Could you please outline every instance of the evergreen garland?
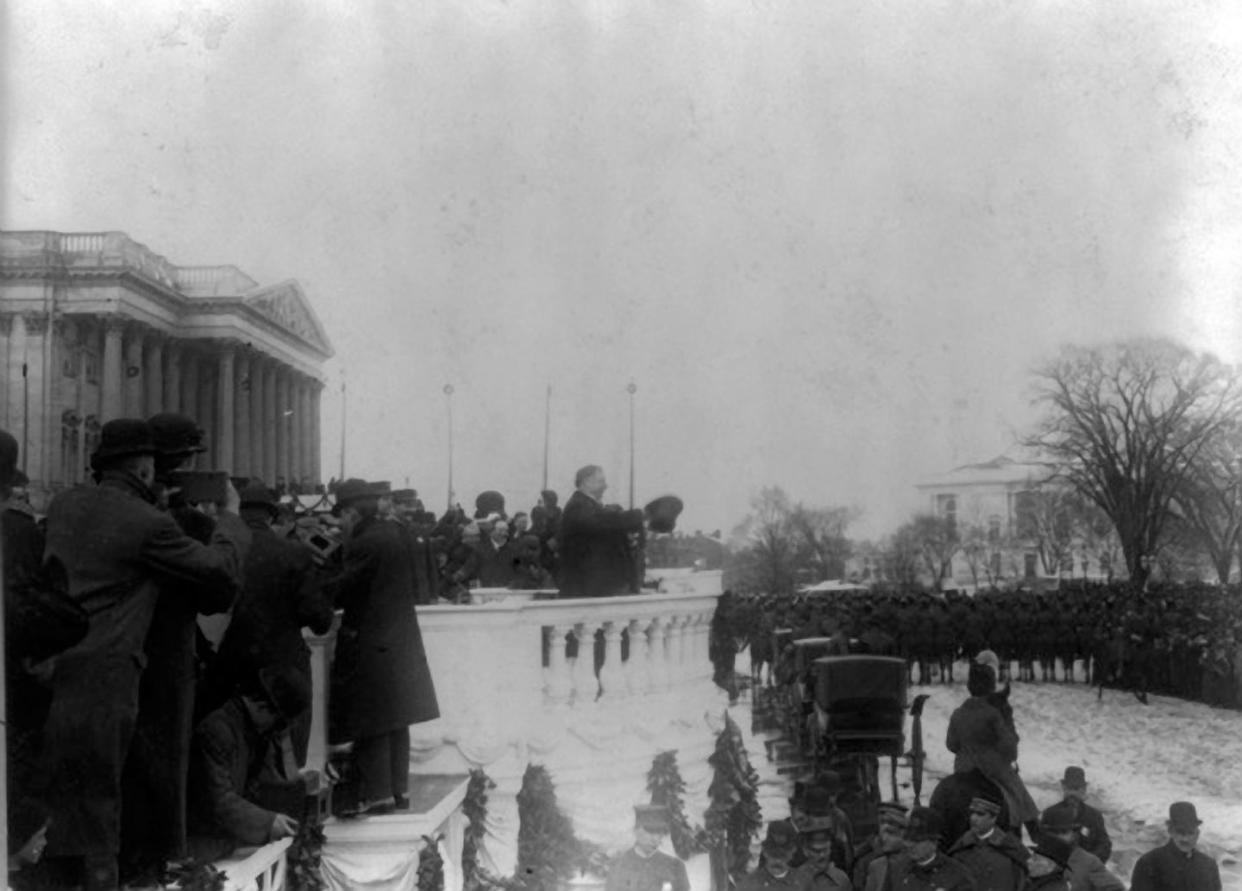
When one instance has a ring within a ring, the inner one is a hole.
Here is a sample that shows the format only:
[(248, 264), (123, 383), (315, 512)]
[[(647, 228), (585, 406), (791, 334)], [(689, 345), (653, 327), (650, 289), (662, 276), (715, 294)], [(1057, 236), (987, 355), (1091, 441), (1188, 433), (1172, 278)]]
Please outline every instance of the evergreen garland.
[(443, 858), (439, 850), (439, 844), (443, 837), (442, 835), (430, 836), (423, 835), (423, 839), (425, 846), (421, 854), (417, 874), (417, 891), (444, 891), (445, 885), (443, 866)]
[(656, 755), (647, 778), (647, 786), (652, 804), (662, 805), (668, 808), (670, 816), (670, 839), (677, 857), (685, 860), (706, 848), (705, 831), (701, 828), (693, 830), (684, 811), (684, 793), (686, 788), (678, 767), (674, 749)]
[(712, 854), (714, 887), (726, 887), (729, 879), (737, 880), (748, 871), (751, 845), (762, 827), (761, 811), (757, 799), (758, 776), (750, 764), (740, 730), (726, 711), (725, 725), (717, 738), (715, 750), (708, 760), (715, 772), (709, 789), (710, 804), (705, 815), (707, 835)]
[(325, 837), (322, 826), (314, 821), (304, 818), (287, 852), (286, 886), (293, 891), (321, 891), (325, 886), (321, 871), (321, 858)]
[(594, 869), (603, 857), (596, 847), (575, 838), (571, 821), (558, 807), (554, 786), (545, 767), (531, 764), (526, 769), (518, 796), (519, 823), (516, 884), (526, 891), (556, 891), (560, 883), (570, 878), (575, 870)]
[(463, 812), (468, 821), (464, 834), (462, 854), (463, 891), (477, 891), (494, 883), (481, 874), (478, 862), (479, 845), (486, 833), (487, 804), (488, 792), (496, 786), (481, 768), (470, 770), (470, 778), (462, 806)]
[(161, 877), (161, 885), (174, 885), (183, 891), (224, 891), (227, 875), (209, 862), (191, 859), (182, 863), (168, 866)]

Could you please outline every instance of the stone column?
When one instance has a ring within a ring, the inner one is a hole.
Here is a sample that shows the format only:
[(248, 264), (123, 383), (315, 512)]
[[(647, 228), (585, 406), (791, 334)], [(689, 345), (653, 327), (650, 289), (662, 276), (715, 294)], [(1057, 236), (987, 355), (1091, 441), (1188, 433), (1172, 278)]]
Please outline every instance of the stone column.
[(310, 398), (311, 432), (310, 444), (311, 448), (311, 482), (317, 484), (322, 481), (321, 446), (321, 437), (320, 414), (322, 394), (324, 388), (322, 382), (312, 380)]
[(599, 672), (599, 686), (601, 694), (615, 698), (625, 689), (623, 672), (621, 662), (621, 634), (625, 623), (618, 621), (609, 621), (604, 623), (604, 659)]
[(163, 389), (162, 404), (165, 411), (172, 412), (181, 412), (181, 390), (182, 384), (183, 350), (182, 345), (178, 342), (170, 340), (164, 351), (164, 357), (166, 364), (166, 370)]
[(569, 702), (572, 686), (570, 667), (565, 658), (566, 640), (566, 626), (552, 625), (547, 630), (549, 637), (549, 652), (548, 667), (545, 673), (545, 700), (553, 705), (563, 705)]
[(235, 347), (231, 344), (225, 344), (220, 349), (217, 361), (217, 379), (216, 398), (218, 421), (218, 450), (215, 459), (212, 463), (214, 467), (232, 472), (235, 466), (235, 379)]
[(219, 456), (219, 431), (218, 408), (216, 394), (216, 361), (213, 351), (205, 351), (199, 358), (197, 415), (193, 416), (205, 433), (204, 442), (209, 451), (204, 455), (196, 456), (194, 466), (200, 469), (215, 467)]
[(123, 410), (125, 417), (137, 418), (145, 417), (143, 402), (143, 346), (145, 338), (144, 332), (136, 326), (131, 325), (127, 332), (124, 351)]
[[(24, 468), (33, 484), (46, 486), (50, 481), (50, 469), (47, 453), (49, 444), (48, 417), (52, 407), (49, 403), (48, 380), (46, 365), (49, 332), (48, 317), (43, 313), (22, 313), (25, 336), (23, 356), (26, 369), (23, 390), (23, 415), (19, 431), (12, 431), (18, 440), (20, 448), (19, 466)], [(58, 430), (54, 442), (58, 446), (60, 439)]]
[(250, 444), (248, 469), (244, 470), (248, 475), (261, 478), (264, 482), (270, 484), (271, 480), (264, 470), (263, 378), (266, 361), (258, 352), (250, 356), (249, 369), (249, 418), (248, 431)]
[(275, 362), (268, 362), (264, 364), (263, 383), (263, 415), (262, 419), (263, 439), (263, 478), (269, 486), (274, 486), (277, 473), (277, 442), (276, 438), (277, 414)]
[(577, 654), (572, 670), (572, 696), (575, 704), (588, 704), (595, 701), (599, 692), (599, 683), (594, 669), (595, 633), (601, 626), (598, 622), (587, 621), (575, 624), (574, 631), (578, 645)]
[(276, 477), (284, 476), (287, 485), (291, 476), (290, 445), (292, 418), (290, 412), (290, 373), (288, 368), (282, 366), (278, 368), (276, 380)]
[(233, 428), (234, 432), (234, 457), (232, 469), (235, 476), (246, 476), (251, 474), (250, 443), (251, 439), (250, 360), (250, 354), (248, 350), (241, 350), (238, 355), (235, 363)]
[(121, 417), (124, 411), (124, 371), (123, 338), (125, 326), (125, 320), (118, 316), (108, 316), (103, 319), (104, 335), (103, 365), (101, 373), (102, 411), (101, 423)]
[(296, 389), (297, 445), (297, 475), (300, 483), (304, 479), (308, 486), (314, 482), (311, 468), (311, 441), (313, 434), (313, 420), (310, 413), (310, 380), (303, 375), (299, 375)]
[(153, 333), (147, 337), (142, 375), (145, 392), (145, 418), (164, 411), (163, 388), (163, 336), (158, 333)]
[(198, 420), (199, 366), (199, 358), (197, 352), (187, 346), (184, 351), (182, 366), (180, 409), (181, 413)]
[(0, 385), (0, 428), (11, 431), (13, 426), (10, 416), (11, 408), (13, 401), (9, 391), (12, 387), (11, 351), (10, 344), (12, 333), (14, 316), (10, 314), (0, 314), (0, 373), (4, 373), (4, 378)]

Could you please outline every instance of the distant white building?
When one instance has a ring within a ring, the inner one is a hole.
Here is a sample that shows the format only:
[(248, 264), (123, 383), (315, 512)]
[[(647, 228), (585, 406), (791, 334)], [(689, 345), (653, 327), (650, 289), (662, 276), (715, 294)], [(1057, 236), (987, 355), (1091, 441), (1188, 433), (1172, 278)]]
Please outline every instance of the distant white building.
[(963, 465), (929, 478), (915, 486), (924, 498), (923, 510), (945, 518), (955, 530), (964, 548), (954, 556), (952, 578), (955, 583), (969, 584), (976, 579), (993, 581), (1037, 578), (1042, 575), (1034, 528), (1034, 500), (1039, 487), (1049, 480), (1047, 466), (1002, 455), (988, 461)]

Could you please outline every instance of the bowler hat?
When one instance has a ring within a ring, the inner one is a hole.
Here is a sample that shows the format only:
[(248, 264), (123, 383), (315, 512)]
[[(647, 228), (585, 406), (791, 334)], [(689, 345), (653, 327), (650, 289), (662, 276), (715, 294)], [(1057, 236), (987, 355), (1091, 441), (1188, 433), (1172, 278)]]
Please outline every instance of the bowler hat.
[(193, 419), (183, 414), (171, 413), (160, 413), (151, 417), (149, 421), (157, 452), (162, 455), (187, 455), (206, 451), (206, 447), (201, 444), (205, 433)]
[(644, 513), (647, 519), (649, 531), (653, 533), (670, 533), (674, 530), (677, 519), (684, 507), (682, 500), (674, 495), (666, 495), (649, 502), (644, 509)]
[(763, 850), (767, 852), (791, 853), (796, 849), (798, 842), (798, 832), (789, 820), (776, 820), (768, 824), (766, 835), (762, 843)]
[(1062, 783), (1066, 788), (1079, 789), (1085, 788), (1086, 783), (1085, 773), (1082, 767), (1076, 766), (1069, 766), (1065, 770)]
[(1033, 850), (1035, 854), (1041, 855), (1055, 862), (1062, 867), (1068, 867), (1073, 848), (1073, 844), (1051, 835), (1043, 834)]
[(1197, 828), (1202, 822), (1197, 816), (1195, 805), (1189, 802), (1179, 801), (1170, 805), (1169, 812), (1168, 826), (1173, 829), (1188, 831)]
[(244, 508), (257, 507), (265, 508), (274, 513), (278, 511), (276, 494), (260, 480), (254, 480), (247, 484), (240, 492), (240, 507)]
[(288, 666), (269, 666), (259, 670), (259, 680), (269, 700), (287, 721), (295, 720), (310, 707), (312, 698), (312, 685), (309, 677), (296, 669)]
[(1040, 827), (1047, 832), (1056, 833), (1072, 832), (1078, 828), (1079, 823), (1071, 807), (1062, 803), (1058, 803), (1044, 810), (1041, 814), (1039, 822)]
[(333, 510), (333, 514), (339, 514), (340, 510), (359, 500), (376, 497), (365, 480), (357, 478), (350, 478), (343, 481), (337, 486)]
[(156, 449), (150, 425), (142, 419), (128, 418), (110, 420), (101, 427), (99, 443), (91, 456), (91, 464), (94, 469), (98, 463), (140, 455), (155, 455)]
[(939, 844), (943, 831), (943, 823), (940, 814), (936, 811), (927, 807), (915, 807), (911, 812), (907, 822), (905, 837), (908, 841), (934, 840)]
[(670, 829), (671, 819), (669, 810), (665, 805), (647, 804), (634, 806), (635, 816), (635, 825), (651, 832), (668, 833)]

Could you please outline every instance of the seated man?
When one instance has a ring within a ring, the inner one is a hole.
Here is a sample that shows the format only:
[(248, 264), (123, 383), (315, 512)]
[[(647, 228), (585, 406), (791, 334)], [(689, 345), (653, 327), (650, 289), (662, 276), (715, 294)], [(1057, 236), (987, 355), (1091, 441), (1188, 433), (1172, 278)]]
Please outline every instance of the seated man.
[(610, 865), (605, 887), (606, 891), (691, 891), (685, 864), (680, 860), (659, 850), (660, 844), (669, 832), (671, 820), (668, 808), (660, 805), (639, 805), (635, 807), (635, 845), (615, 859)]
[(310, 692), (301, 678), (291, 673), (264, 668), (260, 674), (263, 689), (244, 689), (210, 714), (196, 728), (193, 736), (189, 782), (189, 820), (191, 853), (200, 860), (213, 860), (229, 855), (236, 847), (261, 845), (296, 834), (299, 825), (291, 816), (260, 805), (260, 786), (265, 783), (293, 785), (298, 781), (296, 762), (288, 735), (287, 721), (298, 717), (310, 704)]

